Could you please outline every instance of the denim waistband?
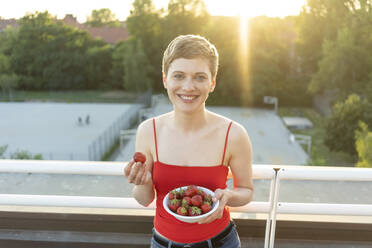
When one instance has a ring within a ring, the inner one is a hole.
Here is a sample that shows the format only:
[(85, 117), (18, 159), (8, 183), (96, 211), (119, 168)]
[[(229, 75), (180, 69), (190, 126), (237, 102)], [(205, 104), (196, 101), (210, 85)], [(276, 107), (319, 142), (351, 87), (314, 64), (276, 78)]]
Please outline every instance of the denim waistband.
[[(204, 248), (209, 247), (208, 240), (196, 243), (181, 243), (173, 242), (172, 240), (171, 248), (184, 248), (188, 247), (193, 248)], [(212, 246), (218, 244), (218, 240), (219, 241), (227, 236), (231, 231), (235, 225), (234, 221), (230, 221), (229, 225), (222, 231), (218, 234), (210, 239), (210, 244), (211, 242)], [(153, 230), (153, 238), (160, 244), (166, 247), (168, 247), (168, 246), (171, 241), (159, 235), (156, 231), (157, 230)]]

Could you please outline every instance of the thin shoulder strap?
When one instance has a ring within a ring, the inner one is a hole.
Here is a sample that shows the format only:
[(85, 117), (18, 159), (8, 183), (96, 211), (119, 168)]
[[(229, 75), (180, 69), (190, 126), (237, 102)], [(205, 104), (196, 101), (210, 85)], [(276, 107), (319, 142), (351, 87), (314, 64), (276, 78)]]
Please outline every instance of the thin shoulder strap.
[(232, 121), (231, 121), (228, 127), (228, 129), (226, 135), (224, 148), (222, 160), (221, 165), (225, 164), (224, 163), (226, 149), (228, 138), (229, 133), (232, 123)]
[(155, 118), (153, 118), (153, 123), (154, 135), (155, 147), (156, 153), (156, 157), (157, 161), (159, 161), (158, 156), (157, 142), (156, 129), (155, 122)]

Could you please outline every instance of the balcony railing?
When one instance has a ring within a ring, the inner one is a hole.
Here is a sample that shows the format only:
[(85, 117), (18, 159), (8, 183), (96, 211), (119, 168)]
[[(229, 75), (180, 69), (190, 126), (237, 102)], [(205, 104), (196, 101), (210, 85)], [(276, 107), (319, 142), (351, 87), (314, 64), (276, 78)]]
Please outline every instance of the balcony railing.
[[(362, 168), (326, 167), (300, 166), (291, 166), (253, 165), (253, 179), (260, 179), (271, 180), (269, 198), (267, 202), (260, 202), (254, 201), (244, 206), (231, 208), (231, 212), (254, 213), (262, 213), (267, 214), (265, 233), (264, 247), (274, 247), (277, 214), (336, 215), (359, 216), (372, 216), (372, 204), (340, 204), (318, 203), (299, 203), (279, 202), (280, 188), (280, 182), (284, 180), (318, 180), (337, 181), (341, 180), (346, 181), (372, 181), (372, 169)], [(0, 173), (36, 173), (59, 174), (96, 175), (121, 176), (126, 163), (120, 162), (64, 161), (38, 161), (16, 160), (0, 160)], [(38, 195), (6, 194), (0, 194), (0, 205), (29, 206), (77, 207), (100, 208), (139, 209), (154, 209), (154, 203), (147, 208), (140, 205), (133, 198), (119, 197), (98, 197), (76, 196)]]

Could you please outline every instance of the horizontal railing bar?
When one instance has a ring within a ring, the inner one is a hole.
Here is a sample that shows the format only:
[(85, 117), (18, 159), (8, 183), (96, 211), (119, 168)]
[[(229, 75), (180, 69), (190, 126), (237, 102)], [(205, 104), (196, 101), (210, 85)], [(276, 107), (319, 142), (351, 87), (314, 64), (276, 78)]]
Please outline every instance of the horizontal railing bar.
[[(78, 161), (69, 161), (27, 160), (0, 160), (0, 173), (29, 173), (52, 174), (67, 174), (90, 175), (124, 176), (123, 170), (127, 162), (112, 162)], [(265, 165), (253, 165), (253, 179), (272, 179), (275, 173), (273, 167)]]
[(101, 175), (116, 176), (123, 175), (123, 168), (128, 163), (124, 162), (106, 162), (84, 161), (71, 161), (35, 160), (0, 160), (0, 173), (29, 173), (52, 174), (68, 174), (91, 175)]
[[(98, 208), (112, 208), (135, 209), (155, 209), (155, 201), (147, 207), (140, 205), (134, 198), (126, 197), (102, 197), (80, 196), (70, 196), (48, 195), (32, 195), (10, 194), (0, 194), (0, 205), (30, 206), (62, 207)], [(269, 202), (252, 202), (242, 207), (236, 207), (230, 209), (234, 212), (259, 213), (268, 213), (270, 206)]]
[(307, 166), (286, 166), (281, 168), (281, 170), (278, 176), (281, 180), (299, 180), (334, 181), (372, 181), (372, 168), (363, 168), (347, 167), (349, 168), (341, 167), (329, 167)]
[(280, 214), (297, 214), (320, 215), (337, 215), (358, 216), (372, 216), (372, 205), (368, 204), (340, 204), (318, 203), (298, 203), (278, 202), (277, 213)]

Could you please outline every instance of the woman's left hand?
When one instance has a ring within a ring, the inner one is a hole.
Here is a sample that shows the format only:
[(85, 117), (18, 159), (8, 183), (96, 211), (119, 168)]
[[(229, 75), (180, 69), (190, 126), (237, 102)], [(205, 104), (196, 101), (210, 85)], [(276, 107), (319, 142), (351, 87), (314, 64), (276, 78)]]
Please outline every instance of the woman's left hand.
[(216, 189), (214, 193), (215, 193), (214, 197), (212, 198), (213, 202), (215, 202), (219, 200), (219, 205), (215, 212), (208, 216), (202, 219), (197, 223), (199, 224), (206, 224), (211, 222), (215, 220), (215, 219), (219, 219), (222, 218), (224, 210), (225, 207), (227, 203), (232, 196), (232, 194), (231, 190), (227, 189)]

